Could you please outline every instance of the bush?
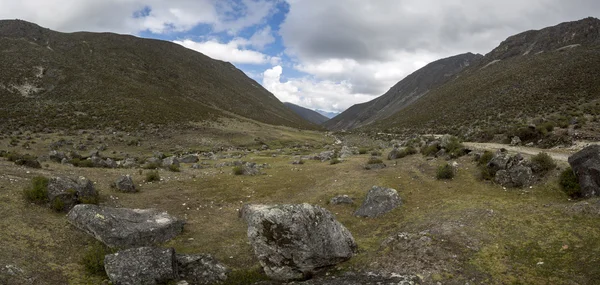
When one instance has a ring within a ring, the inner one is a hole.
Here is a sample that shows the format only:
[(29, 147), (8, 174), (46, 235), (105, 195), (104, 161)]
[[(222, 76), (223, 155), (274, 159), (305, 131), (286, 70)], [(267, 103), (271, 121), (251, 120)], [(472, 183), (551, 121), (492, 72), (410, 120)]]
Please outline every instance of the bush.
[(89, 274), (105, 276), (104, 259), (106, 255), (113, 253), (108, 247), (99, 242), (93, 242), (95, 243), (87, 247), (82, 258), (81, 257), (80, 263), (85, 269)]
[(242, 175), (244, 174), (244, 170), (242, 166), (235, 166), (233, 169), (233, 174), (236, 175)]
[(430, 145), (432, 146), (427, 146), (423, 148), (421, 148), (421, 153), (425, 156), (430, 156), (434, 155), (439, 151), (438, 146), (434, 145)]
[(374, 156), (381, 156), (381, 152), (375, 150), (371, 152), (371, 155)]
[(55, 198), (51, 203), (51, 205), (50, 205), (53, 210), (57, 212), (61, 212), (65, 210), (65, 206), (64, 201), (58, 198)]
[(337, 158), (333, 158), (330, 162), (331, 166), (332, 165), (338, 164), (342, 162), (341, 160)]
[(21, 159), (22, 155), (18, 153), (13, 153), (11, 152), (6, 155), (7, 160), (10, 162), (15, 162), (20, 159)]
[(156, 169), (160, 168), (161, 165), (159, 163), (153, 162), (155, 163), (148, 163), (143, 166), (143, 168), (148, 169)]
[(417, 153), (417, 149), (416, 148), (412, 146), (409, 146), (404, 149), (405, 156), (406, 155), (412, 155)]
[(477, 162), (478, 165), (480, 166), (484, 166), (484, 167), (491, 161), (494, 156), (494, 155), (491, 151), (487, 151), (487, 149), (480, 157)]
[(551, 156), (546, 153), (542, 152), (532, 157), (531, 160), (533, 165), (532, 169), (537, 172), (540, 173), (545, 173), (557, 167), (555, 162), (551, 157)]
[(48, 194), (47, 190), (48, 182), (48, 178), (41, 176), (37, 176), (32, 179), (32, 183), (30, 187), (25, 188), (23, 192), (24, 196), (27, 201), (40, 204), (41, 203), (46, 203), (48, 200)]
[(96, 194), (92, 196), (88, 197), (81, 197), (79, 198), (81, 203), (84, 204), (91, 204), (98, 205), (100, 201), (100, 196), (98, 192), (96, 192)]
[(180, 167), (174, 164), (170, 164), (172, 165), (169, 165), (168, 169), (173, 172), (180, 172)]
[(366, 154), (368, 151), (368, 149), (366, 148), (360, 148), (359, 150), (359, 154)]
[(481, 167), (480, 168), (480, 179), (484, 180), (488, 180), (490, 181), (494, 179), (496, 174), (494, 170), (484, 165)]
[(581, 190), (578, 179), (575, 174), (573, 170), (569, 167), (562, 172), (559, 178), (559, 186), (560, 184), (562, 190), (568, 195), (572, 197), (580, 197), (581, 195)]
[(368, 160), (367, 164), (380, 164), (384, 162), (380, 159), (376, 157), (372, 157)]
[(151, 171), (146, 174), (146, 182), (149, 182), (160, 181), (160, 176), (158, 171)]
[(451, 179), (454, 177), (454, 171), (452, 166), (446, 163), (444, 164), (439, 166), (436, 173), (436, 177), (438, 180), (442, 180)]
[(85, 159), (74, 158), (70, 160), (70, 163), (77, 167), (81, 167), (90, 168), (94, 167), (93, 163), (91, 160)]

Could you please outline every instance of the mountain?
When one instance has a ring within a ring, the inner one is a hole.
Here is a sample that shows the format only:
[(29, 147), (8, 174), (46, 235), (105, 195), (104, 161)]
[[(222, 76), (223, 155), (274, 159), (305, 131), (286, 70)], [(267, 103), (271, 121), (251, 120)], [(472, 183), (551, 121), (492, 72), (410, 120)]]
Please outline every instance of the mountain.
[(60, 33), (21, 20), (1, 20), (0, 25), (0, 99), (0, 129), (33, 128), (101, 128), (110, 127), (130, 129), (150, 124), (154, 125), (175, 124), (215, 119), (223, 117), (242, 117), (274, 125), (281, 125), (302, 128), (317, 128), (286, 107), (273, 95), (230, 63), (212, 59), (202, 54), (170, 42), (109, 33)]
[(600, 73), (600, 20), (593, 18), (587, 18), (579, 21), (564, 23), (536, 31), (528, 31), (508, 38), (476, 64), (470, 66), (458, 74), (455, 79), (439, 86), (401, 111), (373, 124), (374, 128), (398, 132), (452, 133), (474, 138), (502, 133), (511, 134), (513, 129), (543, 122), (563, 126), (575, 121), (583, 122), (588, 119), (596, 120), (600, 112), (600, 81), (597, 77)]
[(330, 119), (317, 112), (310, 109), (305, 108), (288, 102), (284, 102), (284, 105), (288, 107), (290, 109), (295, 113), (304, 119), (315, 124), (319, 125), (328, 120)]
[(354, 105), (334, 118), (325, 123), (324, 126), (332, 130), (351, 129), (368, 125), (378, 120), (384, 119), (400, 111), (419, 99), (433, 89), (447, 82), (455, 77), (455, 75), (475, 62), (484, 56), (477, 54), (467, 53), (439, 60), (431, 63), (411, 74), (399, 82), (383, 95), (371, 101), (365, 103)]

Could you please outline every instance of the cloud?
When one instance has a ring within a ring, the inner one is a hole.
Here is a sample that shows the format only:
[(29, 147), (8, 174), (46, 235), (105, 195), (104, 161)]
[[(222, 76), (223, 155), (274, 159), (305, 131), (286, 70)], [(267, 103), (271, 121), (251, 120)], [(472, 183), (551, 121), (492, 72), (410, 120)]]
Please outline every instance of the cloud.
[(270, 26), (266, 26), (266, 27), (262, 29), (257, 31), (253, 34), (249, 40), (250, 44), (254, 47), (260, 50), (264, 49), (265, 47), (266, 46), (275, 42), (275, 38), (273, 37), (272, 32)]
[(282, 83), (282, 77), (283, 69), (280, 65), (267, 70), (263, 74), (262, 85), (279, 99), (283, 102), (289, 102), (312, 109), (316, 109), (340, 112), (357, 103), (363, 102), (374, 98), (366, 94), (357, 94), (352, 92), (352, 85), (346, 81), (337, 82), (329, 80), (316, 80), (310, 77), (296, 78), (291, 78)]
[(188, 39), (181, 41), (174, 41), (174, 42), (190, 49), (192, 49), (202, 53), (212, 58), (239, 64), (264, 64), (268, 62), (278, 62), (277, 58), (269, 56), (253, 50), (245, 49), (246, 46), (250, 45), (250, 42), (241, 38), (236, 38), (227, 43), (222, 43), (216, 40), (211, 40), (203, 42), (198, 42)]

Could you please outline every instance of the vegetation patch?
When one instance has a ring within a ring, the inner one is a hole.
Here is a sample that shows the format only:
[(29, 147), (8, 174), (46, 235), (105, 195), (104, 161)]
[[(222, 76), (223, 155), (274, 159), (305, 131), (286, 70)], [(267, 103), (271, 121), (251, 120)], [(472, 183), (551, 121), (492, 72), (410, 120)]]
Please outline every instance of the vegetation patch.
[(102, 276), (102, 277), (106, 276), (106, 273), (104, 265), (104, 259), (106, 255), (114, 253), (115, 252), (100, 242), (95, 241), (86, 248), (84, 253), (80, 261), (80, 263), (85, 269), (88, 274)]
[(556, 168), (556, 163), (552, 157), (546, 153), (543, 152), (536, 155), (531, 158), (532, 166), (532, 170), (533, 170), (537, 173), (544, 174), (551, 170)]
[(146, 173), (146, 177), (145, 178), (146, 182), (156, 182), (160, 181), (160, 175), (158, 171), (150, 171)]
[(38, 204), (42, 204), (48, 202), (48, 192), (47, 188), (49, 180), (48, 178), (41, 176), (36, 176), (31, 180), (31, 185), (27, 187), (23, 190), (23, 194), (26, 200)]
[(581, 190), (578, 179), (575, 174), (571, 167), (569, 167), (562, 172), (559, 177), (559, 184), (562, 190), (568, 195), (572, 197), (576, 198), (581, 196)]
[(454, 176), (454, 170), (452, 166), (447, 163), (443, 163), (445, 164), (439, 166), (436, 172), (436, 178), (439, 180), (448, 180), (453, 178)]

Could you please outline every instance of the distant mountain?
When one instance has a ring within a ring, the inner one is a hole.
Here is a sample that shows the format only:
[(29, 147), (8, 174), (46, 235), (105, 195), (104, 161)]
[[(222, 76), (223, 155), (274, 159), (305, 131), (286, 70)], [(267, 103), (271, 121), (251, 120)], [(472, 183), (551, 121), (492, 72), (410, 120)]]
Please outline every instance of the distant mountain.
[(318, 110), (314, 110), (317, 112), (326, 117), (330, 119), (335, 117), (336, 116), (340, 114), (340, 112), (329, 112), (322, 110), (316, 109)]
[(301, 117), (306, 120), (315, 124), (319, 125), (328, 120), (330, 119), (321, 114), (317, 112), (310, 109), (299, 106), (288, 102), (284, 102), (284, 105), (291, 109), (293, 111)]
[(578, 21), (564, 23), (537, 31), (529, 31), (509, 37), (483, 58), (456, 75), (455, 79), (442, 84), (402, 110), (368, 127), (398, 132), (451, 133), (462, 135), (473, 139), (482, 136), (488, 136), (499, 133), (510, 134), (512, 129), (522, 126), (525, 130), (530, 123), (549, 122), (558, 125), (566, 125), (574, 121), (584, 122), (600, 115), (600, 22), (597, 18), (588, 18)]
[(109, 33), (60, 33), (21, 20), (1, 20), (0, 25), (0, 99), (0, 129), (37, 128), (101, 128), (110, 127), (131, 129), (150, 124), (175, 124), (239, 116), (270, 124), (306, 128), (316, 128), (286, 107), (272, 94), (229, 63), (212, 59), (202, 54), (170, 42)]
[(327, 128), (333, 130), (351, 129), (368, 125), (378, 120), (384, 119), (400, 111), (419, 99), (433, 89), (455, 78), (454, 76), (484, 56), (477, 54), (467, 53), (443, 59), (431, 63), (411, 74), (399, 82), (383, 95), (371, 101), (365, 103), (354, 105), (334, 118), (323, 124)]

